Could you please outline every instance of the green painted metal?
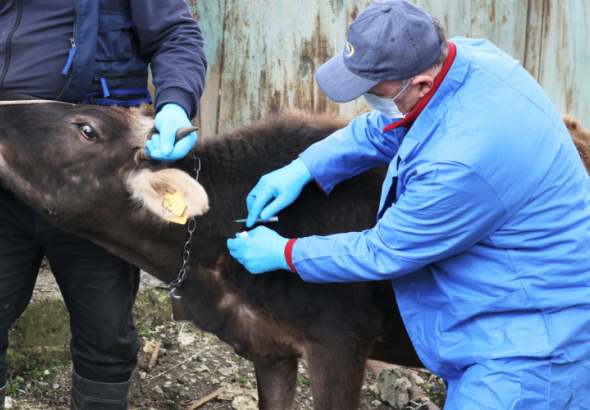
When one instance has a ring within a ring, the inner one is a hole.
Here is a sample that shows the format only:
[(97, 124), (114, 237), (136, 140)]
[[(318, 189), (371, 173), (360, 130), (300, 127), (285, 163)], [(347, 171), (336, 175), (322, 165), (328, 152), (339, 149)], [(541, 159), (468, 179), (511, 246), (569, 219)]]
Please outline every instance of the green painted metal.
[(584, 126), (590, 127), (590, 1), (584, 0), (544, 0), (544, 20), (541, 41), (542, 45), (539, 60), (537, 77), (540, 83), (552, 99), (561, 113), (568, 113), (578, 118)]
[[(343, 48), (348, 26), (372, 0), (187, 0), (204, 33), (209, 66), (206, 90), (201, 102), (199, 121), (204, 135), (212, 135), (261, 118), (285, 108), (319, 112), (328, 112), (351, 118), (369, 110), (362, 99), (348, 104), (337, 104), (327, 99), (315, 82), (314, 73), (320, 65)], [(560, 111), (577, 117), (583, 125), (590, 126), (590, 76), (590, 2), (582, 0), (412, 0), (428, 11), (441, 19), (450, 38), (457, 35), (489, 39), (521, 62), (546, 90)]]
[(442, 21), (449, 38), (460, 36), (475, 38), (485, 38), (500, 46), (503, 50), (523, 62), (525, 54), (528, 2), (520, 0), (456, 0), (452, 1), (430, 0), (411, 1), (417, 4), (434, 16), (438, 17)]

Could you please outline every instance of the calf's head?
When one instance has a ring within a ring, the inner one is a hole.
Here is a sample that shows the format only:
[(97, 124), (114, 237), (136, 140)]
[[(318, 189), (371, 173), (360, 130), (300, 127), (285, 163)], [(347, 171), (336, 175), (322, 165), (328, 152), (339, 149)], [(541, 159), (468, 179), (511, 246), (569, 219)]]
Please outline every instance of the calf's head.
[[(45, 104), (0, 106), (0, 178), (4, 184), (24, 200), (53, 217), (68, 219), (60, 225), (84, 226), (88, 223), (100, 222), (98, 215), (127, 209), (136, 218), (167, 222), (163, 219), (176, 216), (163, 206), (163, 200), (166, 195), (180, 191), (187, 206), (184, 215), (188, 217), (203, 214), (208, 208), (208, 200), (204, 189), (188, 174), (165, 164), (149, 160), (144, 154), (145, 142), (155, 130), (151, 108), (131, 109), (49, 103)], [(18, 100), (27, 98), (16, 94), (0, 92), (0, 100)]]

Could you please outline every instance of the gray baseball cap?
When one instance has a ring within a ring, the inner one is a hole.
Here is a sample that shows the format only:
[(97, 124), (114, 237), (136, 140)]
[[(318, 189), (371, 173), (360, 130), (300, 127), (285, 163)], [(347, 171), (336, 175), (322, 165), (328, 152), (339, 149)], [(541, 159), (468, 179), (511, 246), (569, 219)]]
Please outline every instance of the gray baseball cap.
[(358, 98), (382, 81), (393, 81), (407, 79), (424, 72), (436, 62), (444, 48), (444, 44), (440, 44), (431, 16), (419, 7), (404, 0), (373, 1), (350, 25), (345, 49), (330, 59), (316, 71), (316, 79), (320, 87), (329, 98), (337, 102), (348, 102)]

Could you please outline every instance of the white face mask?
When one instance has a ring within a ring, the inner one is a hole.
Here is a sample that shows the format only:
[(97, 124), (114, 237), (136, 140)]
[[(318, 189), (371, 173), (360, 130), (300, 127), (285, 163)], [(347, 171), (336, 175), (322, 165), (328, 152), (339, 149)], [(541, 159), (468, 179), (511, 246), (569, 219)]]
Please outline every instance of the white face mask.
[(399, 109), (395, 101), (406, 89), (412, 82), (408, 82), (404, 88), (393, 98), (389, 99), (383, 98), (373, 94), (367, 93), (363, 94), (368, 105), (375, 110), (379, 112), (386, 117), (393, 119), (403, 118), (405, 116)]

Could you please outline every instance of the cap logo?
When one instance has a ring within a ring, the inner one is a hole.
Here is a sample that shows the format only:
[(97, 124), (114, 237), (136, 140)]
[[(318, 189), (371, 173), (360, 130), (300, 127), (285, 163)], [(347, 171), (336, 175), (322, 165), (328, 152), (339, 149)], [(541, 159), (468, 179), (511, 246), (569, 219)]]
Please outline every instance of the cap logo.
[(346, 50), (347, 54), (348, 59), (349, 58), (355, 53), (355, 49), (354, 48), (350, 42), (347, 42)]

